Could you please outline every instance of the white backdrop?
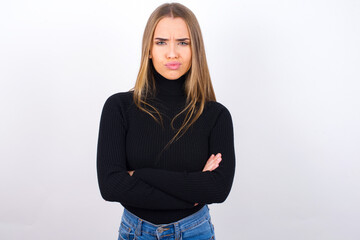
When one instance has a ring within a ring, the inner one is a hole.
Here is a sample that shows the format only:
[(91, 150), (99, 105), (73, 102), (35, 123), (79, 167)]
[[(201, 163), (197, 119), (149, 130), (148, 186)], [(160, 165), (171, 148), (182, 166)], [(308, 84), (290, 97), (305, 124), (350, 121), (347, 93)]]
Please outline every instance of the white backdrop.
[[(210, 70), (217, 99), (229, 109), (233, 117), (237, 165), (232, 191), (224, 204), (209, 204), (217, 239), (266, 240), (360, 240), (360, 126), (359, 68), (360, 64), (360, 2), (356, 0), (296, 0), (188, 1), (180, 1), (196, 14), (202, 28)], [(116, 239), (123, 209), (119, 203), (106, 202), (102, 199), (97, 185), (96, 166), (96, 150), (100, 115), (105, 99), (113, 93), (129, 90), (135, 82), (140, 60), (141, 39), (146, 22), (152, 11), (165, 1), (66, 0), (58, 1), (35, 0), (31, 1), (12, 0), (0, 2), (0, 105), (1, 109), (0, 140), (1, 159), (0, 172), (1, 201), (0, 210), (0, 239), (9, 240), (18, 239), (51, 240), (76, 239)]]

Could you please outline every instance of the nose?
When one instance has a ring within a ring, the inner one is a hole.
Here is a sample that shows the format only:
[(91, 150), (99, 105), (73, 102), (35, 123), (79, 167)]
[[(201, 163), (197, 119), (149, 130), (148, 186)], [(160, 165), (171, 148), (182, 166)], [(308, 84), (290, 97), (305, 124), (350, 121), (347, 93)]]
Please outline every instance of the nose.
[(167, 54), (167, 58), (177, 58), (178, 56), (178, 54), (175, 43), (174, 42), (170, 42), (168, 46), (169, 46), (168, 49)]

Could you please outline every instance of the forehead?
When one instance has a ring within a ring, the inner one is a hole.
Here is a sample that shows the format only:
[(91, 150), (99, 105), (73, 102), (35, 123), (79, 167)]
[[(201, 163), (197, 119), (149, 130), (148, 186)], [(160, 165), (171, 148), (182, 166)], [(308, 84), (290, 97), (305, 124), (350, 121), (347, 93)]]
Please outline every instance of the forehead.
[(189, 34), (186, 22), (181, 18), (177, 17), (178, 18), (165, 17), (159, 21), (155, 29), (154, 36), (155, 37), (162, 37), (166, 38), (173, 37), (177, 38), (178, 37), (188, 37), (189, 39)]

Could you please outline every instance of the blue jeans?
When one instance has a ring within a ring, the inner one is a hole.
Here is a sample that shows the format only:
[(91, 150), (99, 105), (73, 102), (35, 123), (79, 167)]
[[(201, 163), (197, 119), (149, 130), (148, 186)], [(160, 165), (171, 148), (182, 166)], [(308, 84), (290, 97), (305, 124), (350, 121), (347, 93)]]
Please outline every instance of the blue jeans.
[(189, 240), (215, 240), (214, 225), (212, 224), (208, 206), (206, 205), (198, 211), (191, 215), (172, 223), (156, 225), (137, 217), (126, 209), (124, 209), (120, 226), (118, 240)]

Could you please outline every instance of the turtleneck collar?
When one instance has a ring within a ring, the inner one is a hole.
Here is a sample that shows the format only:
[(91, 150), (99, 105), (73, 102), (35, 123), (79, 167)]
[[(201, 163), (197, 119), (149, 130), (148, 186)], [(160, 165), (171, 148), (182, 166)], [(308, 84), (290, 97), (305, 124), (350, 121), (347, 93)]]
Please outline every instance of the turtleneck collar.
[(187, 73), (186, 73), (179, 78), (177, 79), (171, 80), (164, 77), (154, 69), (153, 73), (157, 90), (157, 95), (159, 96), (170, 97), (175, 96), (179, 97), (181, 96), (185, 96), (185, 92), (184, 85), (186, 78)]
[(151, 71), (154, 77), (156, 88), (156, 98), (160, 100), (164, 103), (168, 105), (168, 104), (175, 105), (184, 105), (184, 104), (186, 100), (185, 85), (185, 81), (187, 77), (188, 73), (189, 72), (187, 72), (179, 78), (177, 79), (171, 80), (164, 77), (159, 73), (156, 71), (152, 63), (151, 64)]

